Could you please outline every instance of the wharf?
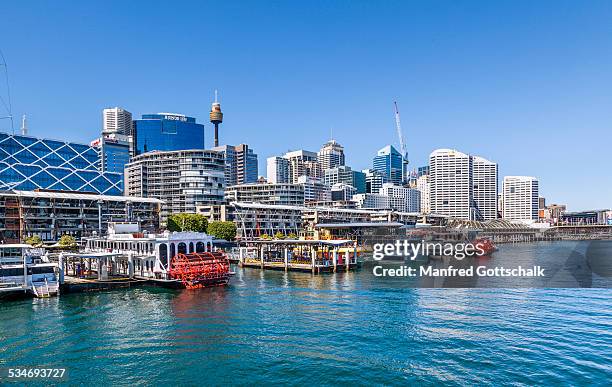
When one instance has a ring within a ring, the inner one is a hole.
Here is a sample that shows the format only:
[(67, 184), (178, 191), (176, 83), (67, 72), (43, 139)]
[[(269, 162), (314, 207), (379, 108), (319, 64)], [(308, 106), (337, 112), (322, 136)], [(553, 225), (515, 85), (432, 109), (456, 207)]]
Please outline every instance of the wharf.
[(92, 279), (81, 278), (69, 276), (65, 276), (60, 288), (61, 293), (76, 293), (83, 292), (102, 291), (135, 287), (145, 284), (149, 281), (126, 277), (112, 277), (106, 280)]
[(239, 249), (239, 266), (244, 267), (249, 267), (267, 270), (301, 271), (316, 274), (331, 272), (349, 271), (358, 268), (359, 264), (357, 260), (357, 248), (355, 242), (351, 240), (295, 240), (283, 239), (281, 240), (259, 240), (243, 241)]

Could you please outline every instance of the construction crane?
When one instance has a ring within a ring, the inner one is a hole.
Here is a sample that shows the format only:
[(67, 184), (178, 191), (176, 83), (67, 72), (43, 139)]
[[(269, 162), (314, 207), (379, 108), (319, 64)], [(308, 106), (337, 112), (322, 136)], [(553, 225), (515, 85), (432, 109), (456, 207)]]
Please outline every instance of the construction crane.
[(403, 180), (407, 180), (408, 176), (408, 154), (406, 146), (401, 127), (399, 109), (396, 101), (394, 101), (395, 119), (396, 128), (399, 139), (400, 147), (400, 152), (402, 156), (403, 162), (402, 168)]

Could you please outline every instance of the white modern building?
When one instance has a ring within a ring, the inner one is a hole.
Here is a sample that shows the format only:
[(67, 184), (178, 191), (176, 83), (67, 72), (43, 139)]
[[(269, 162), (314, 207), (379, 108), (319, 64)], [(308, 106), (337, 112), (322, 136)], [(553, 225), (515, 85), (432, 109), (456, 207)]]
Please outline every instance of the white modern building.
[(122, 108), (118, 107), (108, 108), (103, 109), (103, 133), (105, 134), (116, 133), (125, 135), (130, 136), (133, 134), (133, 125), (132, 114), (128, 111)]
[(538, 221), (539, 193), (539, 185), (538, 181), (535, 177), (525, 176), (505, 176), (503, 182), (503, 218), (509, 220)]
[(361, 171), (364, 175), (365, 183), (365, 193), (378, 194), (379, 191), (383, 184), (389, 181), (386, 175), (383, 174), (378, 171), (371, 169), (365, 169)]
[(389, 196), (378, 194), (368, 193), (363, 194), (358, 194), (354, 195), (352, 199), (356, 204), (357, 208), (362, 209), (391, 209)]
[(447, 149), (439, 149), (432, 152), (429, 159), (430, 169), (430, 205), (432, 213), (448, 216), (459, 219), (474, 219), (471, 203), (472, 199), (472, 158), (468, 155), (458, 151)]
[(294, 184), (298, 183), (298, 178), (301, 176), (308, 176), (316, 178), (322, 178), (322, 170), (317, 161), (317, 153), (304, 150), (298, 150), (296, 151), (289, 152), (282, 156), (289, 161), (289, 182)]
[(283, 157), (275, 156), (267, 158), (267, 181), (270, 183), (289, 183), (290, 178), (289, 171), (289, 160)]
[(497, 218), (497, 164), (478, 156), (472, 156), (452, 149), (438, 149), (430, 154), (430, 173), (429, 177), (430, 197), (430, 211), (436, 214), (449, 216), (456, 219), (475, 220), (488, 220)]
[(353, 195), (357, 194), (357, 189), (351, 185), (343, 183), (335, 183), (331, 188), (331, 201), (348, 201), (352, 199)]
[(388, 197), (388, 204), (390, 209), (401, 212), (409, 212), (416, 213), (420, 212), (420, 193), (417, 189), (409, 188), (389, 183), (385, 183), (379, 191), (379, 194)]
[(429, 175), (425, 174), (418, 177), (416, 181), (416, 188), (420, 193), (420, 207), (421, 213), (426, 214), (430, 213), (430, 192)]
[(241, 144), (236, 146), (228, 145), (213, 147), (212, 150), (220, 152), (224, 155), (225, 161), (225, 180), (226, 186), (241, 184), (254, 183), (258, 180), (258, 157), (250, 147), (246, 144)]
[(324, 202), (331, 201), (331, 190), (329, 186), (325, 185), (321, 179), (319, 179), (307, 176), (300, 176), (298, 179), (298, 183), (304, 187), (304, 201), (307, 202)]
[(279, 183), (256, 183), (254, 184), (247, 184), (231, 186), (226, 188), (225, 195), (228, 202), (233, 202), (256, 203), (278, 205), (287, 205), (304, 206), (304, 186), (301, 184)]
[(339, 143), (332, 139), (323, 145), (323, 147), (319, 150), (317, 159), (323, 171), (345, 165), (345, 161), (344, 148)]
[(498, 193), (498, 164), (478, 156), (473, 156), (473, 206), (475, 210), (476, 220), (483, 221), (497, 219), (498, 205), (497, 199)]
[(161, 211), (162, 222), (166, 221), (168, 215), (175, 213), (195, 213), (198, 206), (220, 204), (224, 202), (224, 174), (225, 166), (223, 154), (212, 150), (185, 150), (181, 151), (153, 151), (136, 156), (125, 168), (125, 195), (162, 199), (165, 203)]

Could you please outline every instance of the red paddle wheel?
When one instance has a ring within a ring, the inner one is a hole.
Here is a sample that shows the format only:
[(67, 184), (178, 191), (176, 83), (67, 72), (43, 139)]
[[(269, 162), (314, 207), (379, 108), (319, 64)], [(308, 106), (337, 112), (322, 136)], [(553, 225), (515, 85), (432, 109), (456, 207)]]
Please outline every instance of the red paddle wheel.
[(171, 278), (180, 280), (187, 289), (194, 289), (212, 286), (224, 285), (228, 283), (230, 274), (230, 262), (226, 255), (221, 252), (202, 252), (196, 253), (184, 254), (180, 253), (173, 257), (170, 264), (170, 273)]

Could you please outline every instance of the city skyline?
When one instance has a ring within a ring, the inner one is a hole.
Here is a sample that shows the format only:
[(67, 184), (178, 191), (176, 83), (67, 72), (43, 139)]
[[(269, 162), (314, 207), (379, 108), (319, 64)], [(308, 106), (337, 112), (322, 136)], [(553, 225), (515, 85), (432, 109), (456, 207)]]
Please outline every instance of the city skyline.
[[(388, 144), (397, 146), (392, 103), (397, 100), (413, 169), (427, 164), (428, 155), (435, 149), (450, 148), (484, 157), (499, 164), (499, 175), (536, 175), (548, 203), (567, 204), (569, 210), (608, 208), (612, 185), (608, 179), (606, 146), (575, 146), (585, 139), (604, 144), (610, 143), (609, 109), (612, 99), (607, 87), (612, 56), (607, 44), (610, 26), (605, 22), (612, 13), (610, 5), (592, 3), (577, 13), (557, 1), (529, 7), (479, 3), (447, 7), (398, 3), (395, 8), (379, 9), (372, 4), (340, 3), (309, 6), (278, 4), (247, 10), (236, 4), (218, 4), (219, 19), (208, 18), (200, 30), (188, 25), (207, 5), (185, 4), (179, 18), (162, 5), (143, 7), (137, 2), (122, 8), (77, 3), (60, 10), (43, 4), (33, 10), (14, 3), (5, 7), (10, 17), (0, 30), (7, 39), (0, 41), (8, 66), (16, 131), (21, 114), (27, 113), (30, 135), (86, 143), (100, 134), (102, 108), (121, 105), (136, 116), (168, 110), (192, 116), (205, 125), (207, 149), (212, 147), (212, 127), (206, 118), (217, 87), (225, 115), (220, 131), (221, 145), (247, 143), (259, 156), (259, 174), (264, 175), (266, 158), (296, 149), (319, 150), (331, 135), (346, 149), (346, 164), (356, 170), (369, 168), (377, 150)], [(176, 30), (164, 29), (164, 34), (146, 28), (145, 18), (162, 14)], [(373, 17), (366, 32), (346, 20), (365, 20), (366, 16)], [(491, 22), (509, 18), (516, 26), (501, 26), (491, 34)], [(300, 51), (319, 47), (320, 55), (305, 57)], [(115, 21), (118, 31), (105, 29), (105, 16)], [(125, 46), (104, 45), (116, 38), (125, 38)], [(0, 120), (0, 129), (11, 132), (7, 120)], [(256, 35), (247, 42), (242, 39), (247, 31)], [(210, 48), (215, 46), (220, 55), (213, 59)], [(105, 57), (109, 50), (116, 50), (111, 59)], [(311, 24), (295, 24), (302, 17)], [(542, 15), (555, 15), (554, 22)], [(259, 51), (269, 41), (272, 47)], [(161, 52), (164, 62), (155, 61)]]

